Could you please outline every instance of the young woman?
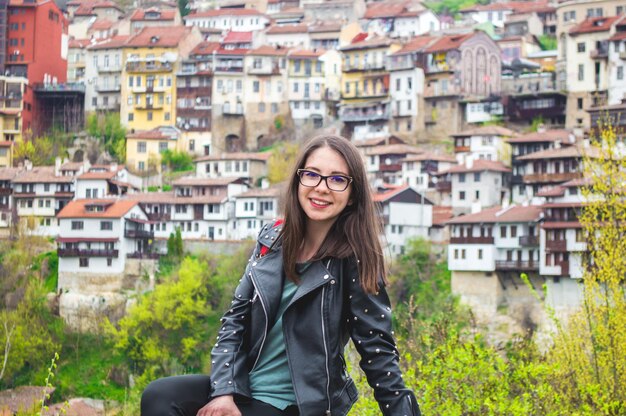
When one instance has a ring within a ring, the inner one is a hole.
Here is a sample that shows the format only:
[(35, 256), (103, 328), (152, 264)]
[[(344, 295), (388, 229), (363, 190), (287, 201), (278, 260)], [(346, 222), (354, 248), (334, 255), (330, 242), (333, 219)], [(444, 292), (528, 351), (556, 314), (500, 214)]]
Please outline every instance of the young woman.
[(255, 416), (297, 415), (301, 416), (346, 415), (358, 397), (355, 386), (346, 371), (344, 349), (350, 337), (361, 357), (360, 365), (365, 373), (384, 416), (415, 416), (420, 414), (414, 394), (405, 387), (398, 364), (399, 355), (392, 336), (390, 303), (385, 290), (385, 271), (383, 255), (379, 240), (380, 228), (362, 158), (355, 146), (346, 139), (338, 136), (319, 136), (308, 142), (298, 160), (287, 189), (284, 220), (264, 227), (259, 234), (256, 247), (234, 296), (231, 307), (222, 318), (222, 326), (212, 352), (211, 376), (181, 376), (161, 379), (149, 384), (142, 397), (142, 415)]

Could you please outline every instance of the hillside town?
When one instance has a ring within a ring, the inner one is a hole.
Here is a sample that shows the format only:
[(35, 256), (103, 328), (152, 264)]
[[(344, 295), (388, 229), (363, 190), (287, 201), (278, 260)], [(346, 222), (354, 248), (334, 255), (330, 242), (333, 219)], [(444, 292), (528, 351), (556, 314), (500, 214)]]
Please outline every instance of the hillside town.
[[(61, 317), (80, 330), (81, 305), (108, 311), (124, 309), (125, 275), (154, 270), (157, 258), (166, 253), (168, 237), (178, 229), (184, 242), (204, 247), (255, 238), (259, 229), (279, 216), (283, 183), (268, 182), (272, 146), (282, 142), (297, 142), (319, 133), (339, 134), (354, 142), (363, 154), (383, 226), (388, 257), (403, 255), (411, 238), (425, 238), (448, 260), (453, 291), (480, 316), (489, 316), (515, 297), (520, 273), (550, 290), (553, 307), (564, 308), (580, 303), (579, 285), (586, 247), (578, 217), (585, 204), (582, 190), (589, 182), (583, 171), (583, 158), (599, 154), (590, 141), (600, 118), (607, 115), (622, 129), (626, 124), (626, 6), (622, 0), (502, 1), (462, 8), (455, 16), (439, 15), (417, 0), (372, 1), (314, 0), (192, 0), (182, 11), (172, 2), (137, 0), (131, 7), (108, 0), (71, 0), (62, 5), (50, 0), (10, 0), (4, 4), (0, 88), (4, 104), (0, 113), (0, 230), (8, 237), (15, 227), (54, 239), (57, 245)], [(79, 135), (90, 113), (101, 117), (115, 112), (126, 130), (125, 160), (57, 159), (54, 166), (36, 166), (13, 155), (16, 145), (58, 127)], [(191, 154), (195, 169), (164, 184), (161, 156), (167, 150)]]

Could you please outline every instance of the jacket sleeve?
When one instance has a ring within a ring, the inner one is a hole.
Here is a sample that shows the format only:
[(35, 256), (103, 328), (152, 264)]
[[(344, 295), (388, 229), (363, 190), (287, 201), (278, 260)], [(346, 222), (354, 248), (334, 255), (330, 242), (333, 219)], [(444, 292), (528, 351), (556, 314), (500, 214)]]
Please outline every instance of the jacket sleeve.
[(347, 319), (349, 323), (350, 336), (361, 357), (360, 366), (365, 373), (369, 384), (374, 390), (374, 395), (384, 416), (420, 416), (420, 411), (415, 396), (412, 391), (406, 388), (398, 365), (399, 356), (392, 332), (392, 320), (390, 302), (384, 284), (380, 281), (378, 293), (372, 295), (365, 293), (360, 284), (356, 260), (350, 260), (347, 277), (348, 299), (348, 314)]
[(246, 336), (249, 330), (251, 302), (254, 292), (254, 288), (249, 274), (250, 262), (260, 250), (258, 242), (236, 290), (229, 310), (227, 310), (221, 319), (221, 327), (211, 353), (211, 387), (210, 398), (225, 395), (240, 395), (251, 397), (249, 385), (247, 362), (247, 349)]

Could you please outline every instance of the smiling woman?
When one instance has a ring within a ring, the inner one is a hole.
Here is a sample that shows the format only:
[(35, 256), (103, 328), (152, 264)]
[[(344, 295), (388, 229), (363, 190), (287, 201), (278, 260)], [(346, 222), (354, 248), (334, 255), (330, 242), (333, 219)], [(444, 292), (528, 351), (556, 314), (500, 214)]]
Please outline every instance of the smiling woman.
[(319, 136), (310, 140), (299, 157), (289, 183), (284, 206), (285, 219), (263, 227), (229, 310), (224, 314), (217, 341), (212, 352), (211, 376), (181, 376), (156, 380), (148, 386), (142, 397), (142, 414), (148, 416), (176, 414), (206, 416), (298, 416), (346, 415), (358, 397), (355, 385), (347, 373), (343, 355), (345, 346), (350, 338), (362, 358), (361, 363), (383, 415), (420, 415), (414, 394), (405, 387), (398, 365), (399, 356), (391, 330), (391, 310), (385, 288), (385, 272), (383, 255), (379, 240), (380, 227), (361, 155), (351, 142), (340, 136)]

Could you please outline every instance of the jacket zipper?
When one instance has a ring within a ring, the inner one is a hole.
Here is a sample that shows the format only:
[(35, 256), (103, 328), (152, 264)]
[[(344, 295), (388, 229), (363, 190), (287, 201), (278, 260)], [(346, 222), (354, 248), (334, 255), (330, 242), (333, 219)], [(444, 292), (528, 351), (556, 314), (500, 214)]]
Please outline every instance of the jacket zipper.
[(263, 310), (265, 318), (265, 328), (260, 348), (256, 358), (253, 366), (250, 372), (252, 372), (255, 368), (261, 355), (266, 337), (267, 336), (268, 322), (269, 320), (265, 304), (263, 300), (262, 296), (258, 295), (259, 293), (258, 287), (253, 276), (252, 272), (248, 272), (250, 277)]
[[(326, 392), (328, 403), (328, 407), (326, 413), (327, 415), (331, 415), (331, 410), (330, 387), (329, 361), (328, 356), (328, 351), (325, 331), (324, 316), (325, 292), (326, 286), (322, 287), (321, 310), (321, 325), (325, 356), (325, 367), (327, 379)], [(327, 268), (330, 272), (330, 266), (331, 260), (330, 258), (327, 264)]]

